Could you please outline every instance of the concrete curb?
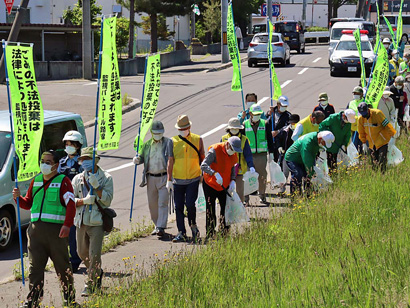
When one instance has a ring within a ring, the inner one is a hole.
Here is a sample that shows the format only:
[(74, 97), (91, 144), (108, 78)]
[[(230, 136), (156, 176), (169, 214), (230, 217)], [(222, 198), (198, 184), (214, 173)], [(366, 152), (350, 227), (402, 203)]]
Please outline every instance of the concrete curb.
[[(228, 62), (230, 63), (223, 64), (217, 67), (212, 68), (207, 70), (205, 70), (205, 73), (213, 72), (222, 70), (227, 68), (232, 67), (232, 62)], [(246, 57), (241, 59), (241, 62), (246, 62), (248, 59), (248, 57)]]
[[(129, 97), (132, 99), (132, 102), (127, 105), (122, 107), (122, 114), (124, 114), (133, 110), (136, 109), (141, 106), (141, 103), (139, 99)], [(88, 128), (94, 126), (95, 122), (95, 119), (91, 120), (90, 120), (85, 123), (84, 124), (84, 128)]]

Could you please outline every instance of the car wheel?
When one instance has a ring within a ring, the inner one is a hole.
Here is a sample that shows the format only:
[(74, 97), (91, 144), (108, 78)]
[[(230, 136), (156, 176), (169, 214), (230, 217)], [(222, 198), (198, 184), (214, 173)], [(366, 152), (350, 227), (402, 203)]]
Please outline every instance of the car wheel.
[(301, 53), (305, 53), (305, 45), (301, 51), (303, 52)]
[(10, 246), (12, 242), (13, 232), (14, 228), (13, 227), (13, 221), (11, 216), (9, 212), (5, 210), (0, 210), (0, 251), (4, 251)]
[(286, 64), (289, 65), (290, 65), (290, 55), (289, 57), (286, 61)]
[(297, 53), (300, 54), (301, 52), (300, 46), (297, 50)]
[(280, 62), (280, 66), (285, 67), (286, 66), (286, 62), (285, 58), (283, 59), (281, 59)]
[(256, 61), (255, 61), (251, 59), (249, 59), (248, 62), (248, 67), (253, 67), (255, 65), (256, 67)]

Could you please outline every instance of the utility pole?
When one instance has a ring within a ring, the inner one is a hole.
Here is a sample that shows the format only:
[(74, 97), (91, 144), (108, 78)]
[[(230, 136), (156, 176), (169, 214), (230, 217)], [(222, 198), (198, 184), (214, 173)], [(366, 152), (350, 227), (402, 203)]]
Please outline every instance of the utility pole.
[(134, 46), (134, 38), (135, 34), (134, 33), (134, 23), (135, 15), (134, 4), (134, 0), (130, 0), (130, 13), (129, 32), (128, 52), (128, 57), (129, 59), (133, 59), (135, 56), (133, 48)]
[(227, 43), (227, 22), (228, 4), (228, 0), (221, 0), (221, 30), (222, 28), (221, 35), (221, 49), (222, 59), (221, 63), (227, 63), (229, 60), (229, 55)]
[(303, 0), (302, 15), (302, 23), (304, 30), (306, 26), (306, 12), (307, 4), (307, 0)]
[(90, 0), (82, 0), (83, 7), (82, 24), (82, 57), (83, 63), (82, 61), (83, 79), (92, 79), (92, 62), (91, 39), (91, 7)]
[(272, 22), (272, 0), (267, 0), (267, 11), (266, 9), (268, 19)]
[(196, 33), (195, 33), (196, 31), (195, 26), (196, 20), (196, 16), (194, 15), (196, 15), (192, 10), (191, 15), (191, 42), (193, 38), (195, 38)]
[[(19, 7), (18, 7), (16, 15), (10, 32), (7, 41), (14, 42), (18, 41), (18, 37), (22, 22), (24, 18), (27, 11), (27, 7), (29, 2), (29, 0), (22, 0)], [(1, 56), (0, 65), (0, 80), (2, 83), (5, 79), (4, 59), (4, 55)]]

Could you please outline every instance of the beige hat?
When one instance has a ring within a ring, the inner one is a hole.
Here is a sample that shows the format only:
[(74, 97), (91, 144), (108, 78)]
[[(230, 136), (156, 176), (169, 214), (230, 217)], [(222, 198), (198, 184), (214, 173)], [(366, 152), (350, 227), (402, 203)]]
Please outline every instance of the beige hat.
[(236, 117), (231, 118), (228, 122), (227, 129), (243, 129), (244, 127), (240, 122), (240, 120)]
[(190, 122), (188, 116), (186, 115), (180, 115), (179, 117), (178, 115), (177, 124), (176, 123), (175, 128), (180, 129), (185, 129), (191, 126), (192, 124), (192, 122)]
[(320, 93), (319, 96), (318, 101), (323, 101), (321, 100), (326, 101), (328, 100), (328, 96), (326, 92), (322, 92), (324, 93)]
[(391, 95), (394, 94), (390, 91), (390, 87), (388, 86), (386, 86), (384, 90), (383, 95)]
[[(79, 158), (87, 157), (92, 158), (93, 158), (93, 147), (86, 147), (81, 149), (81, 154)], [(99, 156), (96, 150), (95, 153), (95, 158), (98, 159), (99, 159)]]

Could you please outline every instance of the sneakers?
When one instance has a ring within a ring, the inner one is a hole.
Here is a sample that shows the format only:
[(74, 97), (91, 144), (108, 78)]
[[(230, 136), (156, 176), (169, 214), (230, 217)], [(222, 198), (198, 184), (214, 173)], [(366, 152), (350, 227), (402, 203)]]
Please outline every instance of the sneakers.
[(178, 235), (171, 241), (175, 243), (176, 242), (186, 242), (187, 240), (186, 234), (181, 231), (178, 234)]
[(260, 195), (260, 200), (259, 201), (263, 204), (268, 204), (267, 200), (266, 199), (265, 195)]
[(192, 239), (193, 243), (197, 243), (197, 242), (200, 237), (200, 233), (197, 227), (197, 225), (193, 225), (191, 226), (192, 234)]
[(151, 235), (157, 235), (157, 234), (159, 230), (156, 226), (153, 231), (152, 230)]
[(159, 237), (161, 237), (165, 235), (165, 233), (164, 228), (157, 228), (158, 230), (159, 231), (155, 234)]

